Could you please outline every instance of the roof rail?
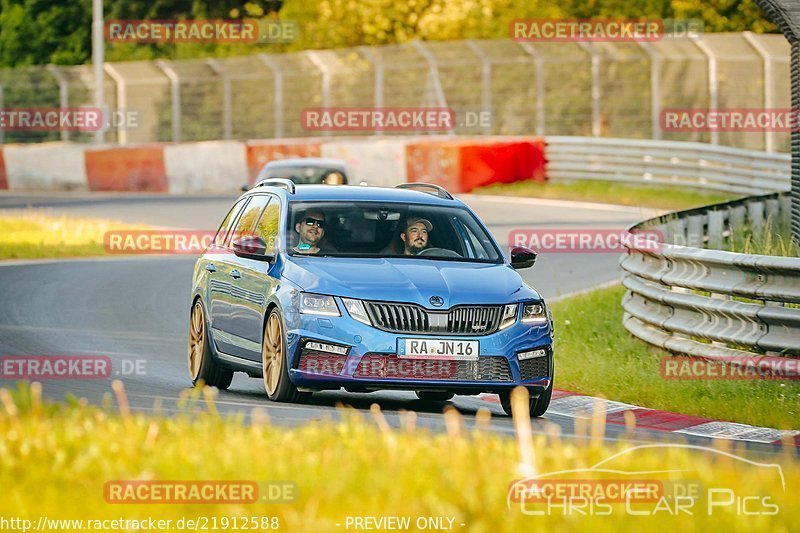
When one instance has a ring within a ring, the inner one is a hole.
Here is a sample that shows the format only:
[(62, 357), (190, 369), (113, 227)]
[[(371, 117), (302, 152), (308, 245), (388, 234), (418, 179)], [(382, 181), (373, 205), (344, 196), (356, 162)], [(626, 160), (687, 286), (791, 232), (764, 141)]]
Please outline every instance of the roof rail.
[(396, 185), (395, 188), (406, 189), (420, 189), (420, 192), (424, 192), (430, 194), (434, 194), (441, 198), (452, 200), (455, 199), (447, 190), (440, 186), (435, 184), (416, 182), (412, 183), (404, 183)]
[(280, 187), (284, 188), (291, 194), (295, 194), (295, 183), (289, 179), (281, 178), (268, 178), (258, 182), (254, 187), (255, 188), (263, 186), (269, 186)]

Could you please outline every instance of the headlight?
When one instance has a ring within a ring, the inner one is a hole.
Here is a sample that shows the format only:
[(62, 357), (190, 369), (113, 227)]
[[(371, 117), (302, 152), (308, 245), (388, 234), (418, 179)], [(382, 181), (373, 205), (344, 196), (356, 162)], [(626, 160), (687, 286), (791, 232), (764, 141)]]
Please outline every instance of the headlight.
[(508, 304), (503, 307), (503, 312), (500, 323), (499, 330), (502, 330), (512, 325), (516, 322), (517, 316), (518, 304)]
[(371, 325), (371, 322), (367, 313), (364, 305), (361, 300), (343, 298), (344, 305), (352, 318), (367, 325)]
[(546, 306), (542, 303), (528, 303), (523, 306), (522, 323), (544, 323), (548, 321)]
[(333, 297), (328, 295), (322, 295), (310, 293), (301, 293), (300, 298), (300, 313), (305, 314), (332, 316), (341, 316), (337, 305)]

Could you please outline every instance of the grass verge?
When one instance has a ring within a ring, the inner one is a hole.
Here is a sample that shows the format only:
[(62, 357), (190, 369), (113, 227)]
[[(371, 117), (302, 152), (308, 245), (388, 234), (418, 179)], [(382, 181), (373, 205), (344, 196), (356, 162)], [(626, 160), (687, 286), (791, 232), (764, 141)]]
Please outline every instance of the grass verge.
[(648, 345), (629, 334), (622, 324), (623, 311), (620, 302), (625, 291), (623, 287), (612, 287), (569, 298), (552, 305), (556, 336), (556, 387), (590, 395), (600, 395), (614, 400), (651, 408), (692, 415), (782, 429), (800, 429), (800, 382), (793, 380), (782, 381), (772, 380), (693, 380), (689, 381), (664, 379), (661, 373), (661, 358), (669, 355)]
[(733, 195), (674, 187), (641, 185), (632, 185), (606, 181), (584, 180), (576, 180), (567, 182), (547, 182), (523, 181), (507, 184), (495, 184), (474, 189), (471, 193), (480, 194), (559, 199), (607, 203), (640, 207), (648, 207), (667, 210), (682, 210), (735, 199)]
[(111, 230), (147, 229), (143, 226), (135, 226), (109, 220), (79, 218), (63, 216), (52, 216), (37, 211), (15, 212), (0, 212), (0, 259), (30, 259), (96, 256), (106, 255), (103, 244), (104, 233)]
[[(769, 457), (770, 467), (738, 460), (742, 450), (728, 448), (708, 449), (635, 447), (628, 442), (604, 442), (601, 431), (592, 430), (592, 438), (563, 441), (553, 432), (516, 440), (478, 429), (466, 431), (463, 418), (453, 411), (446, 413), (447, 432), (435, 434), (416, 428), (414, 414), (401, 414), (402, 430), (391, 430), (379, 409), (373, 409), (372, 420), (343, 409), (335, 420), (322, 420), (288, 428), (270, 424), (262, 410), (248, 425), (240, 418), (223, 419), (199, 397), (187, 398), (182, 413), (169, 418), (104, 410), (77, 404), (42, 405), (40, 388), (35, 386), (15, 392), (0, 391), (0, 481), (3, 487), (0, 516), (25, 518), (35, 525), (46, 516), (45, 530), (86, 528), (89, 519), (112, 529), (126, 529), (102, 520), (158, 519), (172, 521), (164, 530), (179, 531), (178, 520), (205, 520), (208, 528), (216, 519), (217, 529), (244, 529), (229, 525), (250, 516), (278, 527), (251, 527), (245, 529), (325, 532), (355, 530), (347, 517), (408, 517), (411, 531), (424, 529), (417, 520), (440, 516), (456, 531), (485, 532), (526, 531), (534, 529), (613, 531), (627, 529), (632, 519), (649, 528), (675, 527), (681, 530), (790, 531), (800, 513), (800, 502), (790, 488), (798, 485), (800, 471), (789, 453)], [(688, 510), (672, 515), (664, 506), (674, 506), (673, 498), (660, 502), (587, 504), (586, 500), (554, 500), (550, 511), (544, 503), (507, 506), (508, 487), (525, 471), (548, 475), (548, 480), (573, 479), (585, 487), (588, 480), (657, 480), (668, 494), (680, 485), (698, 488)], [(295, 484), (294, 500), (282, 503), (109, 503), (103, 494), (106, 483), (126, 480), (161, 482), (176, 480), (287, 482)], [(733, 497), (749, 498), (748, 511), (769, 512), (773, 515), (745, 516), (737, 509)], [(581, 471), (604, 460), (605, 474)], [(53, 520), (83, 520), (55, 528)], [(729, 504), (708, 508), (709, 501), (729, 500)], [(712, 488), (728, 491), (723, 498), (708, 492)], [(120, 405), (125, 404), (123, 391), (116, 388)], [(521, 435), (530, 436), (521, 418)]]

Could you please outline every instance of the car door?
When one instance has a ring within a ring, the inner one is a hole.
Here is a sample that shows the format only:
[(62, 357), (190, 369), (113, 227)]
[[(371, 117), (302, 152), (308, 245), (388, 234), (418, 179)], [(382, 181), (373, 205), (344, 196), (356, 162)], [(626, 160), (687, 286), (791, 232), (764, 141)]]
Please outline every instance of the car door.
[(210, 323), (212, 336), (218, 350), (229, 354), (233, 346), (229, 339), (228, 331), (233, 302), (233, 286), (231, 272), (233, 268), (231, 261), (233, 254), (230, 245), (232, 233), (243, 211), (250, 200), (249, 196), (238, 200), (222, 223), (215, 237), (213, 245), (205, 255), (206, 262), (205, 267), (208, 277), (208, 295)]
[[(277, 289), (277, 280), (270, 275), (275, 261), (234, 256), (230, 260), (233, 287), (227, 334), (231, 346), (230, 354), (256, 361), (261, 361), (261, 340), (263, 332), (263, 322), (268, 296)], [(254, 197), (242, 213), (233, 235), (233, 239), (246, 235), (256, 235), (262, 238), (267, 245), (266, 256), (274, 256), (280, 223), (280, 200), (274, 196), (265, 194)]]

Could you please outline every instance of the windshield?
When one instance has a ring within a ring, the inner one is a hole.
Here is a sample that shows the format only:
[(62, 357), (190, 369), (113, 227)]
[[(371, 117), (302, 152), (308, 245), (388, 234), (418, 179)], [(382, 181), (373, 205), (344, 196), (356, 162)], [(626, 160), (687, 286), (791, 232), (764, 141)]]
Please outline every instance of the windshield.
[(335, 257), (374, 257), (419, 258), (490, 263), (502, 263), (502, 255), (493, 240), (468, 209), (461, 207), (448, 207), (370, 202), (300, 202), (291, 204), (286, 237), (288, 252), (292, 255), (315, 255)]

